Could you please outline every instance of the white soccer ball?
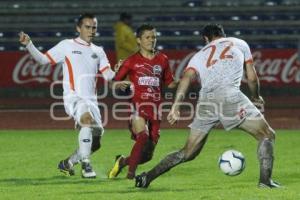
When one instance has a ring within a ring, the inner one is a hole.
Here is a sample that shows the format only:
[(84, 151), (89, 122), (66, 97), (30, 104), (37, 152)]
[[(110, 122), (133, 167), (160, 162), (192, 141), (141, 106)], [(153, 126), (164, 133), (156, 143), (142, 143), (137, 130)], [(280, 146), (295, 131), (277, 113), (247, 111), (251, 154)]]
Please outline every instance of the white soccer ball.
[(219, 167), (223, 173), (230, 176), (234, 176), (239, 174), (244, 170), (245, 166), (245, 158), (241, 152), (234, 150), (227, 150), (229, 151), (225, 151), (220, 157), (218, 163)]

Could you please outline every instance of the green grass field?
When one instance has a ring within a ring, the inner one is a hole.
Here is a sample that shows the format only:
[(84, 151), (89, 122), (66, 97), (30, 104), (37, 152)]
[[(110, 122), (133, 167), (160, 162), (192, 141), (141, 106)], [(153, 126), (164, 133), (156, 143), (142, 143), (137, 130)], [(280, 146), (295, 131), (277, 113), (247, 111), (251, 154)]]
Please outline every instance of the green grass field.
[[(276, 159), (273, 174), (273, 178), (283, 184), (284, 188), (271, 190), (257, 188), (258, 172), (258, 162), (256, 158), (256, 141), (249, 136), (238, 131), (225, 132), (220, 130), (214, 130), (209, 137), (207, 143), (199, 157), (193, 161), (178, 166), (154, 181), (148, 189), (142, 189), (134, 188), (134, 182), (125, 179), (126, 169), (114, 180), (107, 180), (106, 173), (113, 166), (115, 154), (126, 154), (130, 151), (132, 144), (127, 130), (111, 130), (107, 129), (102, 141), (102, 148), (92, 156), (93, 167), (97, 173), (98, 177), (92, 180), (81, 179), (79, 165), (76, 169), (77, 174), (72, 177), (64, 177), (57, 169), (57, 164), (60, 159), (64, 158), (76, 148), (77, 134), (70, 130), (16, 131), (0, 131), (0, 167), (0, 199), (7, 200), (27, 199), (32, 200), (40, 199), (71, 200), (77, 199), (98, 200), (102, 199), (113, 200), (159, 199), (170, 200), (182, 199), (221, 200), (293, 200), (300, 199), (300, 180), (300, 161), (299, 157), (300, 151), (299, 142), (300, 136), (299, 131), (278, 130), (275, 151)], [(149, 169), (153, 166), (168, 153), (181, 147), (184, 143), (187, 136), (187, 130), (161, 130), (161, 138), (152, 161), (139, 167), (138, 172)], [(230, 177), (222, 174), (217, 165), (217, 161), (220, 154), (227, 149), (236, 149), (242, 152), (246, 158), (246, 169), (240, 176)]]

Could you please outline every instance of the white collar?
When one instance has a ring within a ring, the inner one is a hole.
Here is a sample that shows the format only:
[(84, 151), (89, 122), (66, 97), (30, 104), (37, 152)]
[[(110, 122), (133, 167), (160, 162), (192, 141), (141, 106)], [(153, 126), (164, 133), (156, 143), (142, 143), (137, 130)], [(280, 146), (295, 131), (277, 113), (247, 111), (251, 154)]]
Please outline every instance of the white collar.
[(89, 46), (92, 44), (90, 43), (89, 43), (83, 40), (79, 37), (78, 37), (74, 39), (74, 41), (82, 45)]

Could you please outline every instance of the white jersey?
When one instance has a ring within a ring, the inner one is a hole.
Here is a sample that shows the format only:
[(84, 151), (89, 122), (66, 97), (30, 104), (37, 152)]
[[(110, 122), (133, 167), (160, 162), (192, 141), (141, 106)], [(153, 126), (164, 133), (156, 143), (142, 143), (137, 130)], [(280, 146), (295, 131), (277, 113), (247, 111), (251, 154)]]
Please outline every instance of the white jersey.
[(201, 90), (205, 92), (211, 92), (216, 89), (227, 87), (239, 88), (243, 74), (244, 63), (253, 62), (251, 52), (249, 47), (247, 43), (243, 40), (236, 38), (231, 37), (227, 38), (222, 38), (214, 40), (208, 44), (193, 56), (188, 64), (187, 69), (191, 68), (195, 69), (199, 76), (200, 81), (202, 88)]
[(105, 71), (110, 68), (110, 64), (104, 51), (102, 48), (93, 44), (88, 44), (79, 38), (74, 39), (67, 39), (60, 42), (52, 48), (45, 54), (53, 65), (61, 63), (63, 68), (63, 83), (64, 95), (65, 97), (70, 94), (72, 94), (84, 99), (96, 99), (96, 86), (97, 74), (99, 71), (103, 73)]

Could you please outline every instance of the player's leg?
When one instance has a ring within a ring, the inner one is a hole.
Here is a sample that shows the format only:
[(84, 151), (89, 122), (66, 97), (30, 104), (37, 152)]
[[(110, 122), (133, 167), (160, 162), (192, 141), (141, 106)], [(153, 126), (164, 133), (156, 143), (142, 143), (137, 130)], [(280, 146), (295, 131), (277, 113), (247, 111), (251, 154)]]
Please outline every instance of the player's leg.
[(203, 147), (206, 142), (208, 135), (210, 131), (219, 121), (217, 110), (217, 106), (211, 103), (211, 100), (206, 98), (205, 96), (201, 96), (197, 104), (196, 110), (196, 114), (192, 123), (189, 125), (190, 129), (190, 134), (186, 142), (185, 146), (181, 149), (166, 156), (162, 161), (149, 171), (145, 173), (145, 172), (140, 175), (136, 176), (136, 187), (147, 188), (152, 181), (167, 171), (181, 163), (193, 160), (201, 151)]
[(79, 153), (81, 157), (81, 160), (88, 159), (91, 154), (92, 144), (92, 129), (91, 127), (93, 123), (93, 119), (90, 113), (88, 112), (84, 113), (83, 113), (80, 119), (81, 124), (81, 128), (79, 134)]
[(140, 175), (136, 176), (136, 185), (134, 186), (138, 187), (147, 188), (152, 181), (172, 168), (184, 162), (190, 161), (194, 159), (201, 151), (203, 147), (206, 142), (208, 135), (208, 134), (198, 130), (193, 129), (192, 128), (189, 136), (184, 147), (181, 149), (168, 155), (162, 160), (153, 168), (149, 171), (145, 173), (145, 172)]
[(259, 160), (260, 166), (260, 170), (259, 187), (268, 187), (270, 188), (279, 187), (278, 183), (272, 181), (271, 176), (272, 178), (272, 174), (274, 155), (274, 149), (273, 145), (275, 138), (275, 132), (269, 125), (266, 120), (262, 117), (259, 118), (247, 119), (238, 127), (240, 128), (253, 136), (257, 141), (258, 139), (257, 155)]
[[(82, 162), (82, 168), (90, 168), (89, 170), (91, 169), (89, 161), (89, 157), (91, 153), (92, 147), (92, 128), (90, 127), (93, 122), (92, 116), (91, 116), (89, 112), (86, 112), (81, 115), (80, 120), (80, 129), (78, 137), (79, 148), (75, 150), (73, 154), (64, 160), (60, 161), (58, 167), (61, 171), (67, 175), (75, 175), (74, 171), (73, 166), (81, 162)], [(82, 173), (85, 174), (84, 171), (83, 169)], [(93, 171), (91, 175), (94, 175)]]
[(222, 105), (222, 109), (221, 116), (220, 120), (226, 130), (229, 130), (234, 127), (238, 127), (243, 130), (252, 135), (258, 142), (257, 153), (260, 165), (260, 180), (259, 182), (267, 185), (271, 185), (272, 180), (271, 179), (273, 164), (273, 144), (275, 137), (275, 132), (269, 125), (259, 110), (255, 106), (243, 93), (239, 91), (240, 92), (230, 92), (225, 95), (225, 100)]
[[(129, 160), (130, 156), (127, 157), (121, 154), (117, 155), (116, 155), (114, 164), (110, 171), (109, 170), (108, 177), (110, 179), (115, 178), (121, 173), (122, 169), (128, 165)], [(131, 133), (131, 137), (135, 142), (136, 140), (136, 135), (137, 134), (133, 133), (132, 126), (132, 122), (133, 121), (129, 120), (128, 125), (128, 127)]]
[(147, 143), (149, 139), (148, 128), (147, 128), (145, 119), (142, 117), (136, 115), (134, 116), (133, 116), (130, 123), (130, 127), (132, 135), (132, 137), (135, 141), (130, 154), (127, 158), (122, 155), (117, 155), (116, 158), (115, 163), (113, 167), (110, 171), (108, 177), (111, 178), (115, 178), (121, 171), (124, 167), (128, 165), (129, 166), (127, 176), (128, 179), (133, 179), (135, 175), (135, 172), (139, 163), (140, 163), (142, 159), (143, 149), (144, 147)]
[[(63, 168), (70, 169), (66, 171), (68, 172), (63, 172), (66, 173), (68, 175), (74, 175), (75, 173), (73, 169), (73, 165), (74, 166), (79, 163), (80, 163), (82, 158), (78, 147), (78, 149), (75, 150), (73, 154), (64, 160), (60, 162), (61, 168)], [(103, 131), (103, 129), (101, 128), (93, 127), (92, 130), (92, 137), (91, 154), (92, 154), (101, 148), (101, 139)], [(79, 125), (78, 129), (80, 130), (81, 128)]]
[(142, 117), (138, 116), (134, 116), (132, 119), (132, 131), (135, 135), (135, 143), (132, 148), (130, 155), (126, 160), (125, 162), (128, 162), (128, 167), (129, 165), (127, 176), (128, 179), (133, 179), (135, 176), (135, 172), (137, 168), (138, 165), (142, 159), (142, 154), (144, 146), (146, 145), (149, 139), (148, 127), (146, 125), (146, 120)]
[(149, 120), (148, 123), (149, 139), (145, 145), (142, 152), (142, 157), (139, 164), (142, 164), (147, 162), (151, 160), (153, 156), (155, 148), (158, 142), (160, 135), (160, 120)]
[[(80, 119), (81, 127), (79, 134), (78, 141), (79, 139), (79, 152), (81, 163), (82, 171), (82, 177), (85, 178), (95, 178), (96, 174), (92, 168), (92, 166), (90, 162), (90, 156), (92, 152), (93, 134), (93, 128), (92, 128), (95, 123), (93, 118), (90, 112), (86, 112), (82, 114)], [(100, 142), (100, 138), (97, 138), (99, 142)]]
[(94, 178), (96, 175), (92, 168), (89, 158), (92, 153), (100, 148), (100, 141), (103, 130), (101, 120), (100, 110), (99, 109), (96, 102), (79, 99), (75, 104), (73, 109), (74, 113), (73, 116), (77, 123), (80, 131), (79, 130), (78, 140), (79, 146), (77, 150), (69, 159), (72, 163), (77, 164), (75, 163), (81, 162), (82, 171), (82, 177), (87, 178)]
[[(79, 163), (81, 158), (80, 154), (79, 153), (79, 148), (77, 148), (70, 156), (65, 159), (60, 161), (58, 165), (58, 169), (66, 175), (70, 176), (75, 175), (75, 170), (74, 172), (73, 166)], [(64, 104), (65, 110), (67, 114), (75, 119), (75, 127), (76, 129), (81, 126), (79, 126), (79, 122), (80, 121), (76, 120), (76, 115), (75, 115), (77, 108), (78, 103), (81, 101), (80, 98), (79, 98), (75, 96), (70, 96), (68, 97), (64, 97)]]
[(139, 164), (143, 164), (150, 161), (153, 157), (154, 151), (157, 143), (156, 143), (150, 139), (149, 139), (143, 148), (142, 153), (141, 159), (139, 163)]

